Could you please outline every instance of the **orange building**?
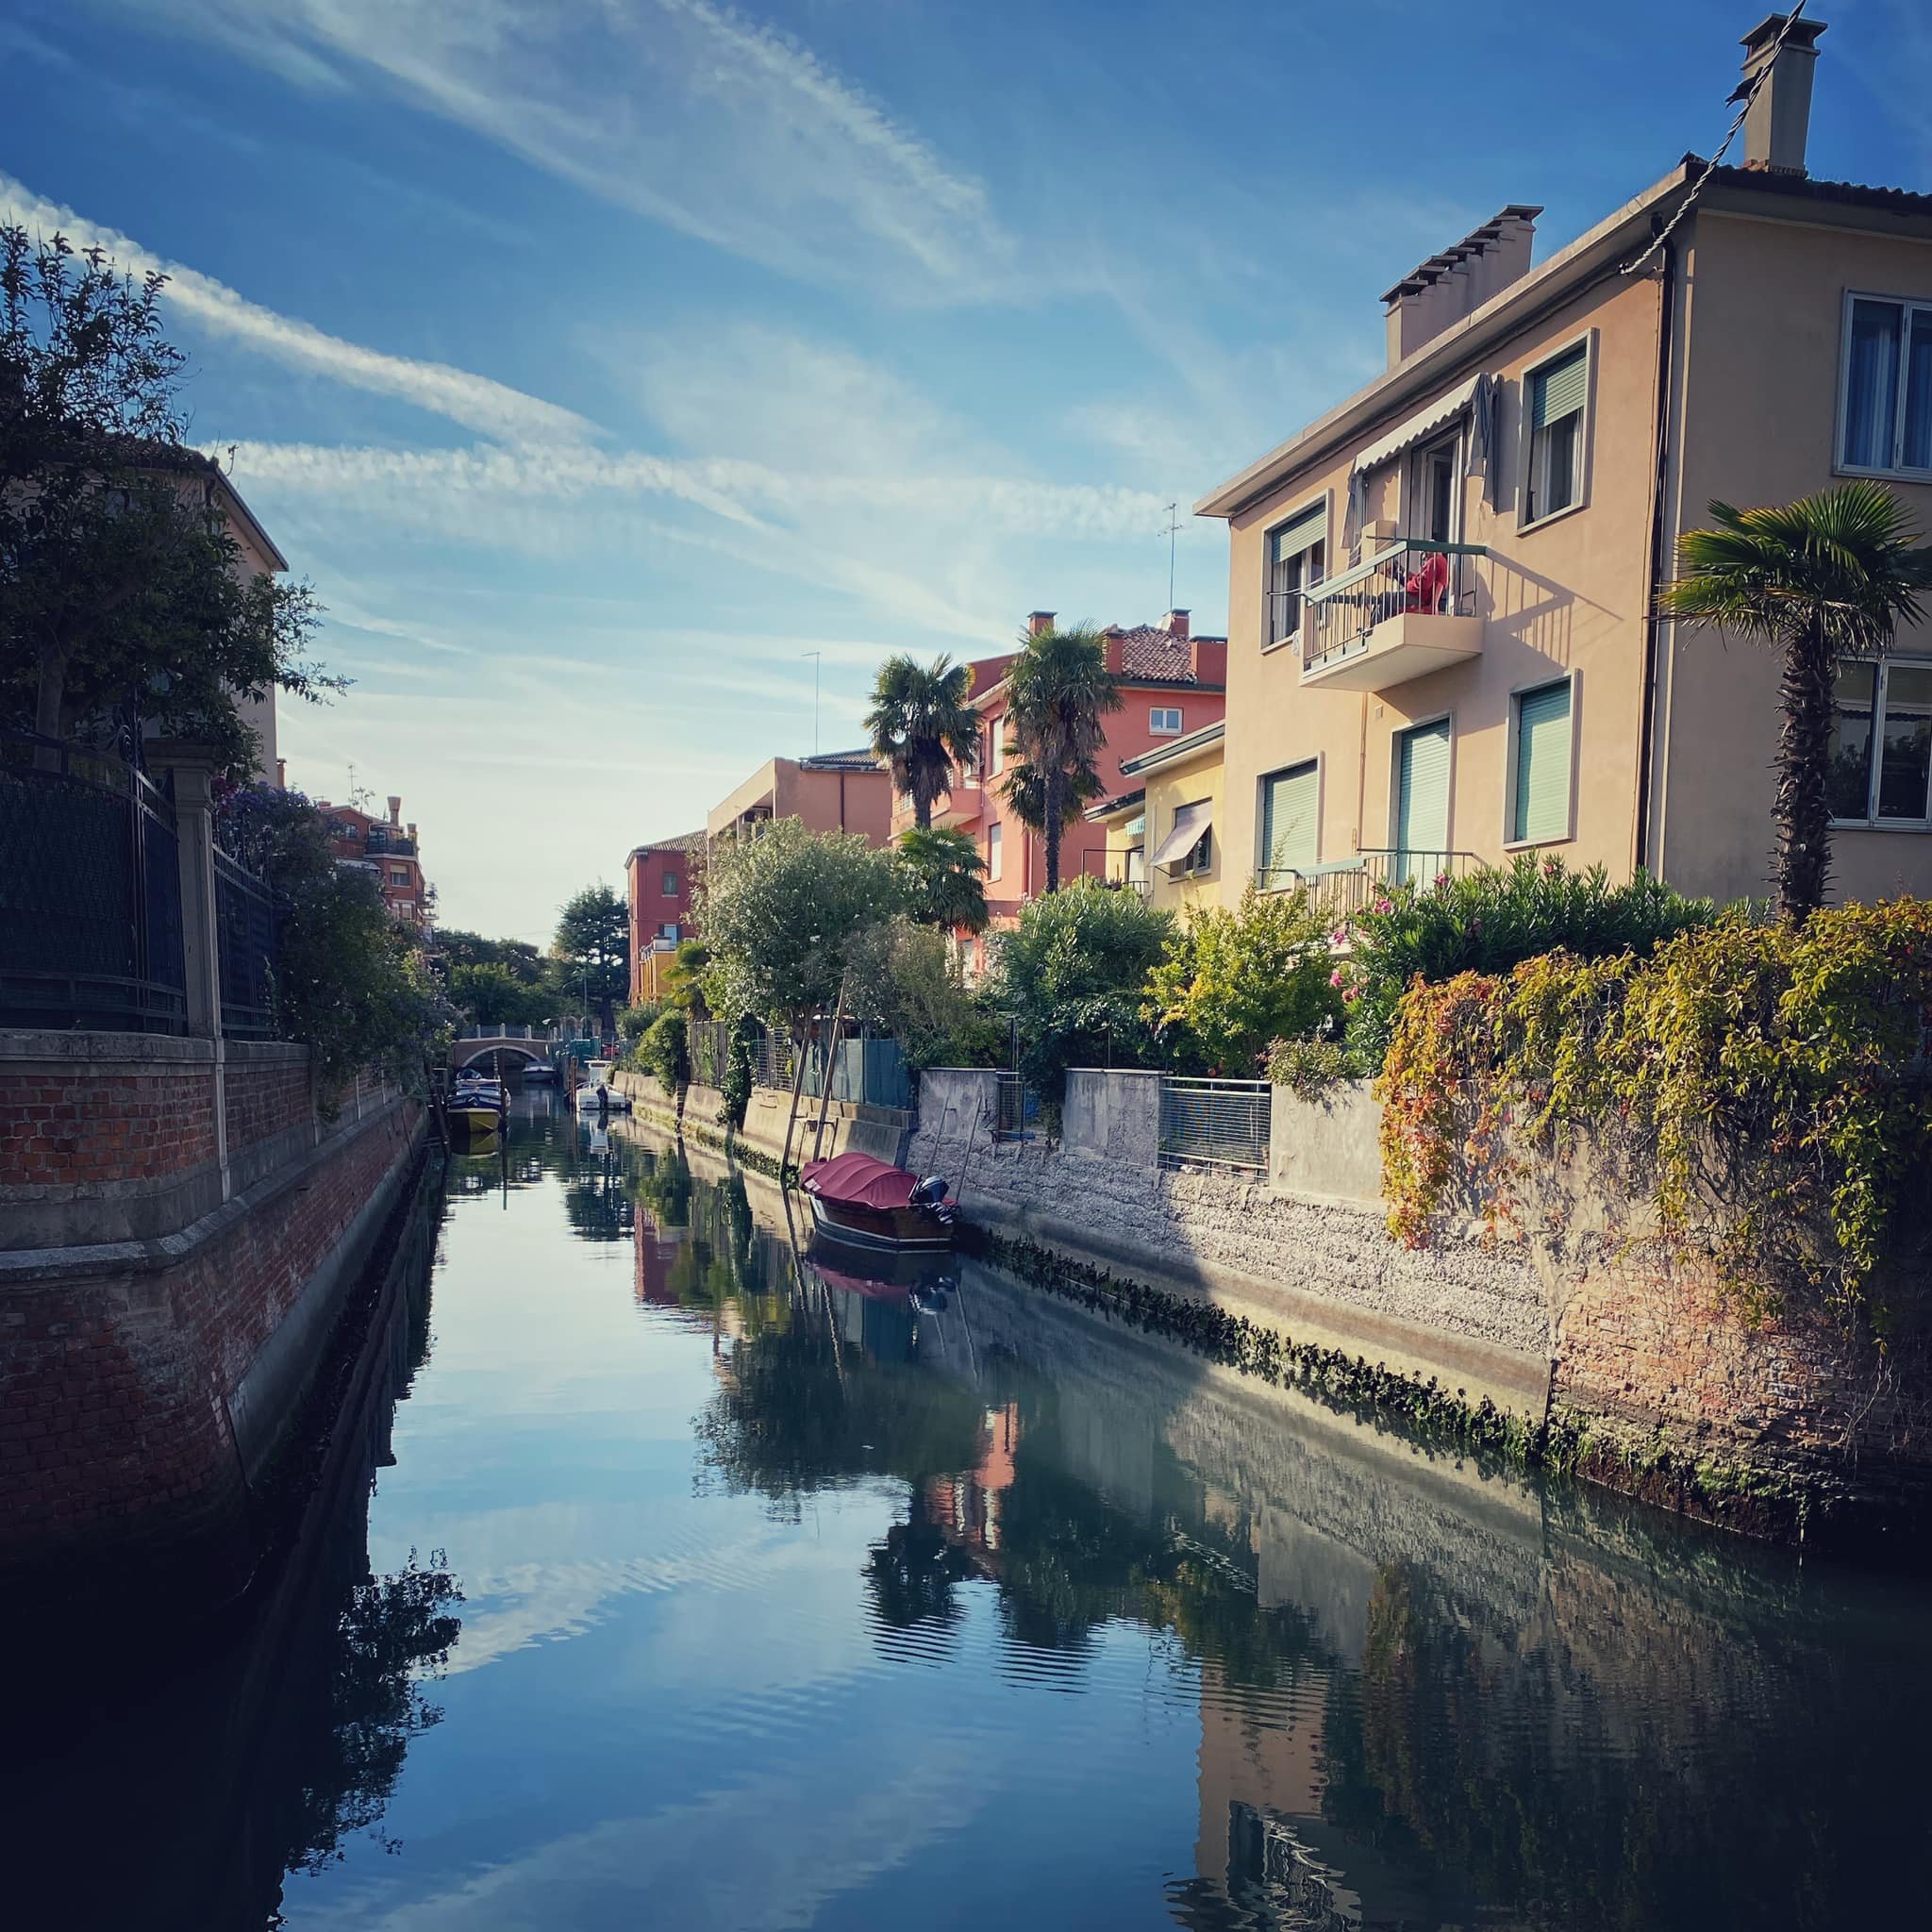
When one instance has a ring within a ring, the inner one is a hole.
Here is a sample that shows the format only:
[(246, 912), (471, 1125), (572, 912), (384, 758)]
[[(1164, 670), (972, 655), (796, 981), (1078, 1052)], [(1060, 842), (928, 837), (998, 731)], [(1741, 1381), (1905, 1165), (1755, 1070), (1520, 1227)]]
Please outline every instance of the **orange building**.
[(424, 875), (419, 857), (416, 824), (401, 822), (401, 796), (389, 795), (387, 819), (375, 817), (353, 806), (340, 807), (319, 800), (316, 808), (328, 821), (331, 851), (338, 863), (375, 874), (386, 906), (393, 916), (425, 933), (432, 924), (434, 891)]

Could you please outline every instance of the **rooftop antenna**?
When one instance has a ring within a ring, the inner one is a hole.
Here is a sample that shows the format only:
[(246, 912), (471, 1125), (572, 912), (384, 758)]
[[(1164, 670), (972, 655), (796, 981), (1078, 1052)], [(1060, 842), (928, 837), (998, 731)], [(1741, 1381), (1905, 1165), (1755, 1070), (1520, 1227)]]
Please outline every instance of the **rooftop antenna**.
[(353, 759), (347, 765), (349, 782), (348, 802), (350, 808), (360, 811), (373, 795), (367, 788), (359, 787), (357, 780), (357, 767)]
[(1175, 541), (1179, 525), (1176, 501), (1166, 506), (1170, 518), (1170, 524), (1162, 527), (1170, 539), (1170, 590), (1167, 608), (1172, 611), (1174, 608)]
[(812, 753), (815, 758), (819, 752), (819, 724), (821, 662), (823, 654), (819, 649), (801, 653), (802, 658), (810, 658), (814, 662), (814, 724)]

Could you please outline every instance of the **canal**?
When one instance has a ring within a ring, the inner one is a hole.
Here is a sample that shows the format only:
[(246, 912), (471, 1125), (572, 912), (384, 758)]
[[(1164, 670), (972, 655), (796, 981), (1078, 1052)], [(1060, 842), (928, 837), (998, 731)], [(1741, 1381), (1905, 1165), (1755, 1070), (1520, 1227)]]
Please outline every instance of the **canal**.
[(1005, 1927), (1824, 1927), (1923, 1922), (1932, 1716), (1932, 1619), (1924, 1584), (1766, 1552), (1607, 1500), (1459, 1465), (1209, 1365), (968, 1261), (891, 1282), (796, 1252), (776, 1188), (627, 1124), (599, 1135), (536, 1094), (521, 1098), (503, 1156), (457, 1161), (407, 1236), (374, 1319), (373, 1377), (338, 1422), (334, 1474), (246, 1611), (212, 1639), (151, 1654), (133, 1601), (124, 1634), (49, 1673), (12, 1650), (32, 1714), (0, 1778), (12, 1924), (155, 1928)]

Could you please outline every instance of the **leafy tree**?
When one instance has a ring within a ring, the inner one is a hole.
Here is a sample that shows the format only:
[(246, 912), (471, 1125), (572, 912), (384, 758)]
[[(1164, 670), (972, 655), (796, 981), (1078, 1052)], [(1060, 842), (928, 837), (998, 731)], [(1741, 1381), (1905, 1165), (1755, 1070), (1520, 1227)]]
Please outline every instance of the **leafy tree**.
[(880, 668), (865, 723), (873, 753), (891, 770), (895, 791), (912, 800), (916, 828), (929, 829), (934, 804), (950, 791), (953, 766), (966, 766), (976, 755), (980, 721), (968, 701), (974, 677), (970, 664), (956, 664), (944, 654), (924, 668), (908, 656), (901, 654), (889, 658)]
[(1310, 1037), (1324, 1020), (1339, 1020), (1342, 1003), (1332, 979), (1326, 924), (1308, 906), (1306, 892), (1265, 893), (1249, 884), (1239, 909), (1191, 907), (1163, 959), (1152, 970), (1147, 982), (1147, 1014), (1211, 1071), (1238, 1078), (1256, 1077), (1262, 1057), (1274, 1040)]
[(637, 1041), (651, 1027), (663, 1008), (658, 1005), (648, 1000), (627, 1008), (617, 1015), (617, 1029), (619, 1038), (628, 1045), (634, 1046)]
[(941, 931), (902, 916), (858, 932), (848, 946), (847, 1012), (856, 1019), (876, 1024), (895, 1038), (914, 1072), (935, 1065), (1001, 1062), (1007, 1030), (982, 1011), (966, 984), (958, 953)]
[(372, 875), (335, 864), (323, 815), (301, 793), (254, 787), (234, 794), (222, 808), (233, 835), (247, 851), (275, 895), (277, 910), (277, 958), (274, 991), (276, 1021), (285, 1037), (309, 1043), (324, 1096), (335, 1093), (359, 1070), (382, 1066), (402, 1085), (420, 1081), (425, 1056), (441, 1050), (455, 1014), (428, 972), (410, 931), (390, 916)]
[(845, 969), (847, 948), (854, 935), (900, 910), (904, 901), (904, 879), (892, 855), (871, 846), (860, 833), (812, 833), (797, 819), (774, 820), (758, 837), (722, 851), (707, 873), (698, 913), (709, 957), (704, 984), (711, 1008), (729, 1019), (749, 1013), (798, 1035), (814, 1017), (835, 1008)]
[(1021, 1072), (1044, 1094), (1057, 1096), (1069, 1065), (1144, 1065), (1156, 1052), (1152, 1032), (1141, 1011), (1147, 976), (1161, 960), (1174, 938), (1174, 920), (1132, 893), (1113, 891), (1093, 880), (1082, 878), (1024, 907), (1015, 929), (996, 935), (988, 1003), (1012, 1020), (1019, 1033)]
[(508, 967), (491, 960), (470, 965), (457, 965), (448, 970), (448, 989), (451, 1001), (475, 1023), (540, 1025), (548, 1021), (554, 1002), (547, 988), (524, 982)]
[(958, 828), (912, 827), (902, 836), (896, 850), (907, 877), (911, 916), (923, 924), (947, 931), (983, 932), (989, 920), (984, 875), (986, 868), (972, 835)]
[(612, 1035), (616, 1002), (628, 991), (630, 920), (626, 904), (607, 887), (601, 884), (580, 890), (561, 908), (552, 948), (564, 997), (580, 996), (599, 1016), (603, 1038)]
[(1123, 706), (1119, 683), (1107, 669), (1105, 640), (1091, 625), (1026, 636), (1008, 673), (1008, 745), (1017, 759), (1007, 774), (1006, 797), (1022, 824), (1044, 839), (1046, 891), (1049, 895), (1059, 890), (1059, 846), (1064, 829), (1103, 789), (1095, 762), (1106, 742), (1105, 717)]
[(633, 1058), (639, 1070), (655, 1074), (666, 1091), (675, 1094), (691, 1079), (687, 1014), (674, 1008), (661, 1012), (639, 1040)]
[(158, 300), (165, 278), (152, 274), (138, 284), (119, 275), (98, 249), (77, 256), (61, 236), (35, 243), (22, 227), (0, 227), (0, 709), (47, 737), (105, 734), (136, 711), (169, 733), (216, 745), (226, 770), (245, 774), (259, 752), (236, 705), (278, 688), (313, 699), (341, 687), (305, 658), (319, 611), (309, 590), (245, 570), (221, 505), (218, 468), (185, 443), (177, 393), (183, 357), (164, 337)]
[(1768, 644), (1782, 654), (1776, 801), (1776, 895), (1781, 916), (1801, 923), (1823, 904), (1829, 877), (1830, 755), (1836, 678), (1845, 658), (1880, 655), (1890, 649), (1897, 625), (1920, 620), (1919, 593), (1932, 585), (1932, 550), (1921, 545), (1900, 500), (1877, 483), (1858, 480), (1799, 499), (1788, 506), (1739, 510), (1720, 501), (1709, 505), (1717, 527), (1688, 532), (1679, 540), (1677, 577), (1659, 595), (1664, 613)]

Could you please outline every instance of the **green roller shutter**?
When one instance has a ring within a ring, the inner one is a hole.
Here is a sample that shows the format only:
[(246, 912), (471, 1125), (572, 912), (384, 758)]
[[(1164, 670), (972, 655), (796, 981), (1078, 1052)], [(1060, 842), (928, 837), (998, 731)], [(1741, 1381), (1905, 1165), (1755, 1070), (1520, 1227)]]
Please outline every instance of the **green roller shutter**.
[(1451, 725), (1444, 720), (1399, 734), (1396, 876), (1401, 879), (1426, 878), (1444, 867), (1448, 847)]
[(1566, 356), (1534, 373), (1530, 378), (1530, 413), (1532, 427), (1543, 428), (1584, 408), (1587, 391), (1587, 359), (1585, 348), (1581, 344)]
[(1517, 748), (1511, 837), (1522, 841), (1564, 838), (1569, 832), (1572, 746), (1570, 683), (1566, 680), (1521, 694), (1518, 703)]
[(1318, 861), (1318, 778), (1316, 762), (1309, 762), (1266, 777), (1262, 782), (1262, 865), (1266, 873), (1265, 886), (1287, 883), (1278, 875), (1288, 871), (1307, 871)]

